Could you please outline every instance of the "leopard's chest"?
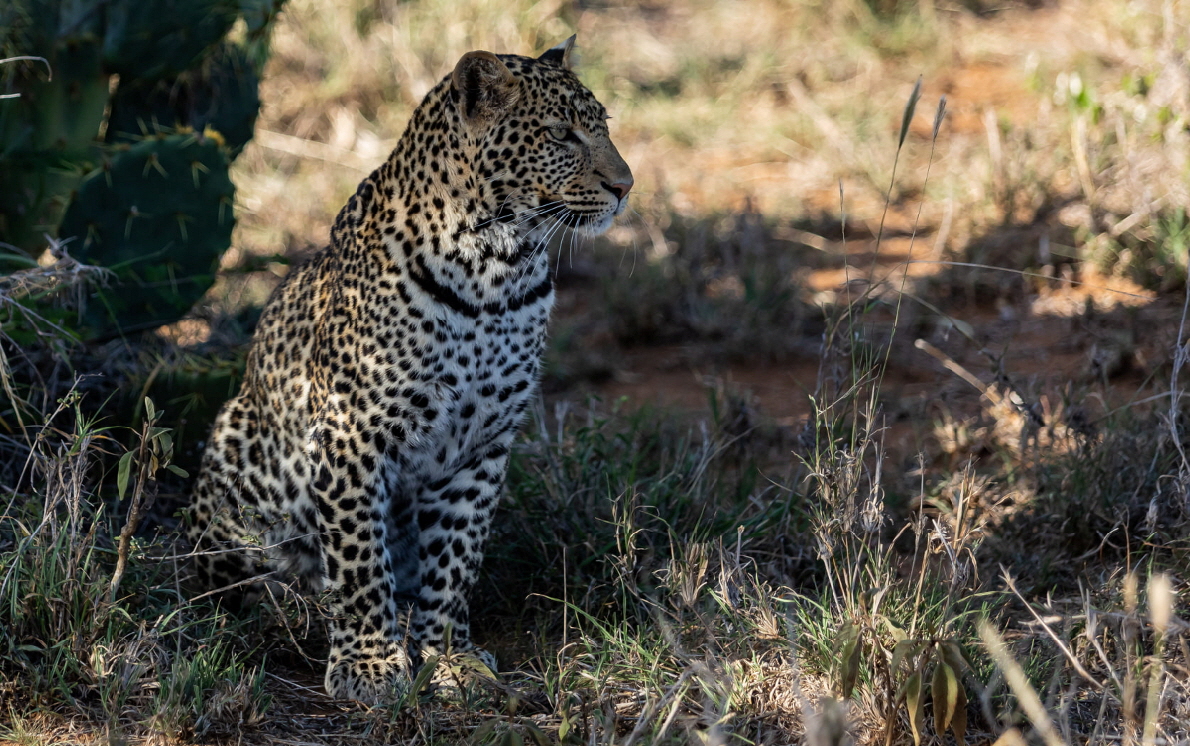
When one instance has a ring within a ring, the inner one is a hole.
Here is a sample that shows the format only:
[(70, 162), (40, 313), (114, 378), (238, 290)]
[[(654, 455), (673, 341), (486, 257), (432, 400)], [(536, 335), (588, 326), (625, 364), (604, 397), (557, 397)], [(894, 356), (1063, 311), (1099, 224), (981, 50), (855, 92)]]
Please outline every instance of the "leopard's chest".
[(528, 404), (536, 392), (553, 296), (552, 292), (516, 309), (485, 309), (476, 315), (462, 313), (446, 305), (419, 304), (413, 308), (412, 323), (404, 323), (388, 349), (376, 349), (379, 365), (387, 366), (386, 379), (391, 379), (375, 409), (383, 412), (390, 454), (405, 485), (409, 489), (452, 473), (496, 441), (511, 439), (519, 427)]

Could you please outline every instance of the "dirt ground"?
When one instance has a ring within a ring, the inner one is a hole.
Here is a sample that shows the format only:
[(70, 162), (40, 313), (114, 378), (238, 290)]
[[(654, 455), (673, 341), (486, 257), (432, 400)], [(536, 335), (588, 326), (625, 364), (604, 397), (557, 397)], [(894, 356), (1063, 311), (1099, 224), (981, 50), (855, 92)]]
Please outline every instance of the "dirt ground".
[[(974, 416), (990, 403), (983, 388), (1011, 385), (1048, 419), (1064, 407), (1091, 421), (1148, 394), (1156, 367), (1166, 361), (1183, 309), (1179, 297), (1162, 297), (1121, 276), (1099, 274), (1092, 265), (1050, 253), (1051, 236), (1062, 242), (1082, 216), (1076, 208), (1029, 215), (1024, 223), (1006, 215), (1003, 225), (967, 239), (1001, 255), (1026, 256), (1037, 271), (1024, 272), (992, 266), (965, 269), (949, 262), (966, 252), (950, 248), (949, 219), (936, 205), (918, 206), (921, 196), (903, 199), (889, 208), (861, 193), (848, 220), (864, 238), (844, 240), (811, 234), (796, 236), (821, 252), (821, 261), (798, 269), (796, 280), (808, 304), (837, 304), (863, 292), (875, 277), (878, 287), (871, 295), (884, 306), (868, 320), (893, 342), (884, 381), (885, 409), (903, 439), (893, 447), (903, 457), (940, 448), (934, 435), (943, 414), (961, 419)], [(622, 346), (597, 333), (586, 340), (602, 354), (600, 375), (556, 396), (593, 395), (631, 407), (647, 405), (696, 419), (710, 416), (715, 390), (729, 390), (745, 398), (763, 424), (798, 431), (812, 415), (812, 397), (822, 376), (822, 335), (805, 337), (791, 360), (723, 360), (711, 343)], [(946, 97), (946, 115), (938, 140), (987, 139), (991, 120), (1027, 128), (1048, 96), (1021, 70), (1020, 51), (1083, 32), (1075, 9), (1057, 4), (978, 21), (992, 51), (985, 54), (955, 54), (954, 64), (923, 80), (921, 102), (910, 128), (910, 140), (928, 144), (934, 128), (934, 101)], [(599, 289), (581, 280), (567, 285), (564, 264), (556, 316), (557, 326), (599, 327)], [(750, 210), (756, 194), (788, 185), (783, 177), (766, 186), (766, 173), (783, 174), (783, 163), (755, 163), (736, 205)], [(840, 192), (819, 187), (801, 195), (803, 210), (825, 215), (840, 215)], [(722, 204), (723, 196), (702, 194), (694, 186), (678, 195), (689, 206)], [(743, 169), (738, 156), (725, 158), (725, 167)], [(1085, 400), (1068, 400), (1074, 390)]]
[[(1183, 309), (1179, 298), (1158, 296), (1125, 279), (1084, 271), (1076, 279), (1068, 266), (1058, 269), (1059, 278), (1015, 277), (1001, 298), (979, 293), (933, 301), (928, 312), (908, 297), (896, 308), (896, 292), (908, 253), (883, 250), (872, 265), (872, 253), (852, 252), (849, 268), (813, 270), (803, 275), (807, 293), (847, 296), (848, 277), (887, 276), (886, 308), (871, 315), (869, 322), (879, 335), (893, 337), (882, 387), (884, 410), (900, 435), (890, 443), (892, 453), (904, 458), (942, 448), (935, 436), (942, 417), (973, 418), (992, 403), (984, 391), (1011, 385), (1048, 422), (1065, 410), (1078, 409), (1078, 416), (1093, 421), (1150, 393), (1156, 368), (1167, 361)], [(756, 419), (754, 423), (797, 433), (813, 418), (813, 396), (824, 373), (821, 360), (823, 336), (804, 336), (793, 358), (772, 361), (723, 359), (713, 341), (623, 347), (596, 334), (589, 339), (601, 353), (601, 373), (571, 389), (552, 392), (550, 399), (594, 397), (629, 408), (648, 406), (694, 421), (711, 417), (717, 391), (744, 398)], [(583, 284), (561, 287), (556, 322), (559, 326), (588, 324), (599, 312), (598, 289)], [(905, 287), (927, 286), (949, 270), (944, 263), (912, 266)], [(919, 244), (929, 251), (928, 236)]]

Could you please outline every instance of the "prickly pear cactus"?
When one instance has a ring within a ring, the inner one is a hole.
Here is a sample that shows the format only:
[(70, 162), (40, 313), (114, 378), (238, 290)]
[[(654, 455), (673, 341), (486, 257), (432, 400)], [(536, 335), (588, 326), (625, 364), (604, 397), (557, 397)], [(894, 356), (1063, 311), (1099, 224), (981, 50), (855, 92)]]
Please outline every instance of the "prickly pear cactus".
[[(0, 65), (0, 94), (15, 95), (0, 102), (0, 240), (36, 256), (46, 246), (45, 236), (75, 239), (67, 246), (76, 257), (114, 270), (119, 281), (92, 302), (85, 319), (94, 335), (170, 322), (183, 315), (211, 283), (211, 269), (228, 245), (234, 220), (226, 165), (250, 139), (259, 105), (257, 89), (271, 25), (285, 0), (0, 0), (0, 58), (35, 54), (46, 62)], [(238, 18), (244, 20), (236, 34), (229, 33)]]
[(81, 261), (114, 269), (119, 279), (113, 286), (99, 289), (84, 314), (86, 330), (92, 337), (135, 331), (183, 316), (211, 285), (219, 256), (228, 247), (233, 226), (234, 188), (228, 176), (229, 157), (217, 139), (196, 134), (155, 135), (137, 144), (117, 146), (103, 164), (84, 179), (59, 228), (59, 237), (70, 240), (71, 254)]
[(200, 132), (210, 129), (220, 133), (234, 157), (251, 138), (259, 109), (258, 78), (245, 50), (236, 44), (224, 43), (197, 67), (168, 80), (135, 80), (120, 86), (112, 100), (106, 135), (107, 142), (135, 141), (147, 134), (184, 127)]
[(238, 14), (239, 6), (235, 0), (115, 0), (107, 4), (104, 50), (105, 69), (124, 78), (141, 79), (160, 79), (175, 75), (192, 67), (228, 33)]
[[(28, 249), (43, 243), (42, 234), (53, 233), (73, 190), (84, 170), (96, 131), (101, 126), (108, 97), (108, 76), (102, 69), (102, 41), (98, 27), (80, 6), (74, 15), (58, 3), (3, 0), (0, 4), (0, 58), (40, 55), (46, 62), (22, 60), (0, 65), (0, 93), (20, 92), (20, 97), (0, 100), (0, 208), (0, 241)], [(48, 80), (52, 68), (54, 81)]]

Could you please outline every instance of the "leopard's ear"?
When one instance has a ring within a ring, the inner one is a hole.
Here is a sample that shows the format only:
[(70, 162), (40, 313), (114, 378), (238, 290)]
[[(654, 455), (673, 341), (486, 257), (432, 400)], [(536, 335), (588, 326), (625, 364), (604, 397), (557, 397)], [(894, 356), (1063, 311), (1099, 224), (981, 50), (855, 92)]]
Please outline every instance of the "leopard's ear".
[(555, 65), (567, 70), (572, 69), (572, 51), (577, 35), (573, 35), (563, 42), (551, 48), (538, 57), (538, 61)]
[(464, 54), (457, 64), (452, 74), (452, 86), (457, 95), (456, 99), (465, 120), (469, 122), (485, 121), (496, 117), (515, 103), (520, 95), (519, 82), (506, 65), (493, 54), (485, 51), (474, 51)]

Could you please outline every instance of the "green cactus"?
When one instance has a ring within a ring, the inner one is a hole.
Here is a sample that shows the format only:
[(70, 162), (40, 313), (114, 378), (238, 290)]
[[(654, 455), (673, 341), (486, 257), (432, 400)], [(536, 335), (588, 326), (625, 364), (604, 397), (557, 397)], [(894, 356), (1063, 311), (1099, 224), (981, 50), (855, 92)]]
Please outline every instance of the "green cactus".
[[(20, 95), (0, 102), (0, 195), (0, 240), (36, 256), (48, 236), (63, 239), (76, 258), (114, 270), (117, 281), (99, 293), (83, 315), (84, 337), (93, 338), (163, 324), (181, 317), (211, 287), (215, 265), (231, 241), (233, 189), (227, 174), (228, 164), (251, 137), (259, 105), (257, 88), (270, 28), (284, 0), (0, 0), (0, 57), (44, 56), (53, 76), (42, 65), (26, 62), (0, 65), (0, 93)], [(246, 30), (235, 43), (227, 35), (240, 17)]]
[(28, 248), (42, 244), (42, 233), (53, 233), (74, 188), (87, 168), (96, 131), (101, 126), (108, 97), (108, 77), (101, 68), (102, 45), (95, 25), (85, 13), (71, 12), (55, 3), (0, 3), (0, 57), (37, 54), (45, 58), (54, 75), (51, 83), (46, 66), (34, 61), (22, 61), (0, 66), (0, 92), (20, 91), (20, 98), (0, 100), (0, 195), (0, 241)]
[[(228, 245), (233, 221), (227, 164), (250, 138), (259, 105), (257, 87), (270, 27), (284, 0), (0, 0), (0, 58), (34, 54), (48, 60), (52, 79), (43, 66), (26, 62), (0, 66), (0, 93), (18, 93), (19, 98), (0, 100), (0, 221), (0, 240), (36, 255), (45, 244), (44, 235), (76, 239), (68, 245), (77, 257), (115, 270), (120, 281), (87, 311), (87, 325), (97, 334), (169, 322), (182, 315), (211, 283), (211, 269)], [(241, 16), (247, 31), (231, 42), (228, 31)], [(112, 97), (112, 74), (119, 74), (119, 84)]]
[(234, 157), (250, 139), (259, 109), (258, 78), (245, 50), (234, 43), (224, 43), (197, 67), (169, 80), (139, 80), (121, 85), (112, 99), (106, 137), (108, 142), (135, 140), (147, 134), (188, 127), (199, 133), (211, 128), (222, 136)]
[(61, 223), (59, 236), (70, 241), (71, 254), (83, 262), (112, 268), (120, 280), (110, 288), (100, 288), (87, 307), (83, 322), (91, 337), (130, 332), (181, 317), (213, 283), (217, 260), (230, 241), (233, 219), (234, 188), (228, 176), (229, 161), (226, 150), (215, 140), (195, 134), (156, 135), (136, 144), (117, 146), (111, 158), (85, 178)]
[(108, 72), (135, 79), (159, 79), (175, 75), (192, 67), (227, 34), (239, 12), (237, 0), (114, 0), (107, 4), (103, 53), (105, 68)]

